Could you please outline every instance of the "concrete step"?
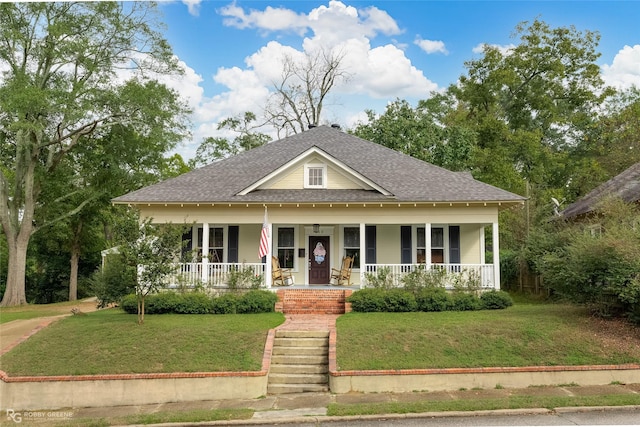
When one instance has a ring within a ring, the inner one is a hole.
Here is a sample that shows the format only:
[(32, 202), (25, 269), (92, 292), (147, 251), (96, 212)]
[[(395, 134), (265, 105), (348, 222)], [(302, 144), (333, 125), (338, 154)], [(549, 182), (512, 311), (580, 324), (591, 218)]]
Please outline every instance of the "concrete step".
[(269, 384), (267, 388), (267, 394), (289, 394), (293, 393), (314, 392), (328, 392), (329, 390), (328, 385), (316, 384)]
[(276, 330), (275, 338), (329, 338), (329, 331), (320, 330), (306, 331), (281, 330), (280, 330)]
[(271, 361), (271, 366), (280, 364), (291, 365), (313, 365), (328, 364), (328, 353), (316, 355), (307, 355), (293, 354), (289, 355), (285, 354), (272, 354)]
[(309, 347), (328, 348), (328, 339), (325, 337), (276, 337), (274, 341), (274, 347)]
[(269, 385), (274, 384), (328, 384), (328, 374), (300, 374), (270, 373), (268, 383)]
[(270, 375), (273, 373), (298, 374), (324, 374), (328, 373), (328, 365), (324, 364), (272, 364), (270, 370)]
[(275, 344), (272, 350), (272, 355), (290, 355), (319, 356), (327, 354), (328, 347), (291, 347), (275, 346)]

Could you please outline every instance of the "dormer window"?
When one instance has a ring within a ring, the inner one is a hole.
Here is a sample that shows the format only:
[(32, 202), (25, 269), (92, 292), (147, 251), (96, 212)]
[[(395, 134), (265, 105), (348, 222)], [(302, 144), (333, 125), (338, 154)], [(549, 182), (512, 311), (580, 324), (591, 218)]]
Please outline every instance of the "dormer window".
[(327, 174), (326, 165), (318, 164), (306, 164), (304, 172), (305, 188), (317, 188), (319, 189), (326, 188), (327, 184)]

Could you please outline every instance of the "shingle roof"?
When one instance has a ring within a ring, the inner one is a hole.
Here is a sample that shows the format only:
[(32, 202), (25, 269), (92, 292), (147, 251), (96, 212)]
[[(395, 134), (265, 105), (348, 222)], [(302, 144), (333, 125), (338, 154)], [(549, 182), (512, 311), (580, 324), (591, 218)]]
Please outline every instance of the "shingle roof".
[(588, 213), (594, 210), (600, 201), (609, 196), (618, 197), (627, 202), (635, 202), (640, 201), (640, 163), (636, 163), (615, 177), (597, 187), (582, 198), (567, 207), (561, 213), (564, 217), (569, 218)]
[[(328, 126), (320, 126), (239, 154), (171, 179), (132, 192), (114, 199), (114, 203), (224, 203), (331, 202), (361, 202), (380, 201), (411, 202), (445, 202), (482, 201), (521, 202), (523, 197), (473, 179), (470, 174), (450, 171), (411, 157)], [(357, 190), (257, 190), (244, 195), (237, 194), (314, 147), (334, 158), (392, 194), (392, 196), (385, 196), (375, 191)]]

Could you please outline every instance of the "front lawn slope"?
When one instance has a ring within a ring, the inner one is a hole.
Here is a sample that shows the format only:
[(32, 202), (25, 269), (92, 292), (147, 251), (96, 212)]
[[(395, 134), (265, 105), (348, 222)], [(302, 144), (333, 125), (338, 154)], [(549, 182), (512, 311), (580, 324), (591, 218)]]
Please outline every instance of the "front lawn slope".
[(339, 370), (367, 370), (527, 366), (562, 365), (592, 365), (638, 363), (640, 359), (640, 330), (621, 321), (607, 321), (589, 316), (585, 309), (568, 305), (550, 304), (515, 305), (505, 310), (462, 312), (416, 313), (350, 313), (337, 320), (337, 361)]
[(35, 335), (0, 358), (0, 368), (12, 376), (25, 375), (63, 375), (180, 372), (260, 371), (268, 330), (282, 323), (285, 317), (279, 313), (232, 315), (146, 315), (144, 325), (137, 324), (135, 315), (124, 314), (119, 310), (111, 309), (62, 319)]

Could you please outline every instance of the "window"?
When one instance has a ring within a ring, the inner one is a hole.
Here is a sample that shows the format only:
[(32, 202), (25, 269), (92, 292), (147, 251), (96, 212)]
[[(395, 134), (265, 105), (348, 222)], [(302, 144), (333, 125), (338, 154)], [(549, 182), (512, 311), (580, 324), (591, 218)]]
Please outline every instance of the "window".
[(295, 235), (293, 227), (280, 227), (277, 232), (278, 240), (278, 244), (277, 255), (279, 259), (280, 266), (283, 268), (294, 269), (295, 245)]
[[(209, 238), (208, 261), (214, 263), (219, 263), (224, 262), (224, 229), (221, 227), (209, 227)], [(197, 251), (198, 256), (202, 258), (203, 248), (203, 228), (198, 228)]]
[(305, 183), (304, 188), (326, 188), (326, 167), (323, 165), (305, 165)]
[[(435, 264), (440, 263), (444, 263), (444, 228), (431, 228), (431, 262)], [(417, 256), (416, 258), (418, 263), (426, 263), (426, 252), (425, 231), (425, 227), (417, 227), (417, 238), (416, 242)]]
[(349, 256), (353, 258), (353, 268), (360, 268), (360, 227), (344, 227), (344, 248), (345, 256)]

